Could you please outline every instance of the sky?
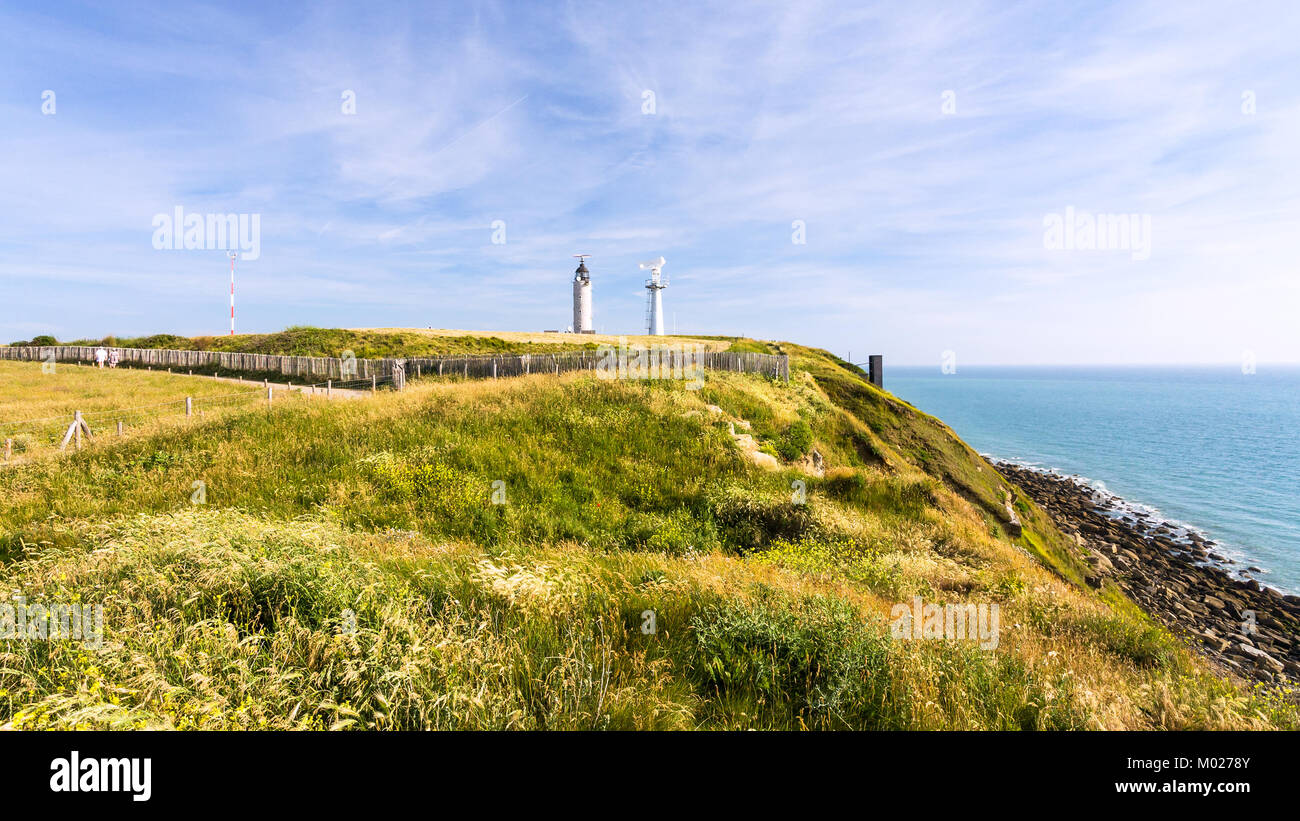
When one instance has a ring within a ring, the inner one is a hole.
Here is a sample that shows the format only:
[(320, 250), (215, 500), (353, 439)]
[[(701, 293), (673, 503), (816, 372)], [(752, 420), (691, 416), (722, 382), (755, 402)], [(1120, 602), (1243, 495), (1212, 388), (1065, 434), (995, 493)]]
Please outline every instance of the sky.
[[(0, 343), (49, 333), (63, 340), (166, 332), (193, 335), (229, 332), (229, 260), (224, 246), (174, 249), (158, 236), (171, 214), (239, 214), (260, 229), (236, 265), (236, 322), (239, 332), (271, 332), (291, 325), (539, 330), (570, 326), (573, 253), (591, 253), (596, 331), (643, 332), (645, 261), (663, 255), (667, 330), (791, 340), (864, 361), (869, 353), (907, 365), (1300, 362), (1300, 3), (1007, 2), (461, 3), (64, 3), (47, 1), (0, 5)], [(1101, 214), (1136, 230), (1106, 248), (1088, 247), (1086, 227)]]

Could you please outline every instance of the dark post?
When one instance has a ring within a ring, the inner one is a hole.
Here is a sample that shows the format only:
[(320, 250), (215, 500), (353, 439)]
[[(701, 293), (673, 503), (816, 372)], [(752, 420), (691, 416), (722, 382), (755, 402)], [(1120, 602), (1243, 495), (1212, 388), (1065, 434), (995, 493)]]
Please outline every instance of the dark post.
[(868, 360), (869, 368), (869, 382), (879, 388), (883, 389), (883, 355), (870, 355)]

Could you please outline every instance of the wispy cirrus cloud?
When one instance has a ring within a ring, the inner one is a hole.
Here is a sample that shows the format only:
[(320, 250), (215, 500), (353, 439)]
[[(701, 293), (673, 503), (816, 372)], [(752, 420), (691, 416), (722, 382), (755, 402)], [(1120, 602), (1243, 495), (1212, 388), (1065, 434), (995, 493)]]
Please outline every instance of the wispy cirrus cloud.
[[(0, 12), (0, 219), (0, 278), (15, 297), (0, 314), (0, 336), (29, 337), (38, 325), (61, 336), (219, 329), (224, 321), (226, 263), (219, 252), (158, 252), (150, 245), (151, 215), (171, 211), (262, 213), (262, 258), (240, 267), (240, 327), (266, 331), (299, 321), (325, 325), (538, 328), (566, 325), (571, 252), (593, 252), (598, 328), (635, 332), (641, 320), (640, 260), (663, 253), (672, 282), (665, 304), (683, 330), (781, 337), (923, 363), (952, 348), (967, 362), (1230, 361), (1249, 347), (1263, 360), (1300, 360), (1300, 341), (1284, 330), (1300, 310), (1293, 274), (1300, 201), (1300, 93), (1292, 37), (1300, 12), (1278, 1), (1221, 9), (1118, 2), (1071, 10), (1045, 3), (914, 4), (881, 8), (841, 2), (629, 5), (570, 2), (549, 8), (489, 3), (379, 15), (331, 2), (301, 10), (172, 4), (144, 11), (71, 4)], [(1043, 248), (1043, 215), (1068, 208), (1152, 216), (1151, 259), (1101, 252), (1060, 253)], [(41, 90), (57, 91), (58, 113), (41, 114)], [(343, 93), (355, 94), (356, 114), (343, 113)], [(807, 244), (791, 242), (797, 219)]]

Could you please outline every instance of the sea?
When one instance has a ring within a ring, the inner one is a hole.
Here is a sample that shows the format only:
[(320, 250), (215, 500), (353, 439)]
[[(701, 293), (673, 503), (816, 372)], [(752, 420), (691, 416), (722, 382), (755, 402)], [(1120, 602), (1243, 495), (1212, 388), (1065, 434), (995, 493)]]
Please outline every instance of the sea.
[(965, 366), (946, 374), (938, 367), (897, 367), (884, 370), (885, 389), (948, 424), (960, 437), (985, 456), (1072, 477), (1121, 498), (1124, 508), (1152, 515), (1218, 543), (1215, 551), (1261, 569), (1250, 576), (1285, 592), (1300, 594), (1300, 365), (1272, 366), (1260, 363), (1250, 372), (1241, 366), (1121, 367)]

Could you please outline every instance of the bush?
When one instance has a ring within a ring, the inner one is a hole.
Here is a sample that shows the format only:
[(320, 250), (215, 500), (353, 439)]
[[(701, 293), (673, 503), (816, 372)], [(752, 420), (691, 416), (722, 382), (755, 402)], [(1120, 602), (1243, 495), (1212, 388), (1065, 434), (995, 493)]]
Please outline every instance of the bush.
[(788, 427), (782, 435), (777, 445), (778, 453), (789, 462), (802, 457), (810, 451), (813, 441), (813, 436), (811, 428), (805, 420), (799, 419)]
[(919, 518), (927, 507), (938, 507), (938, 502), (935, 493), (935, 481), (927, 477), (914, 479), (902, 477), (870, 478), (862, 473), (836, 471), (825, 478), (824, 487), (831, 496), (873, 510), (890, 512), (903, 515), (909, 518)]
[(775, 539), (798, 540), (816, 529), (809, 503), (795, 505), (788, 494), (761, 493), (732, 488), (711, 494), (709, 503), (718, 534), (726, 544), (742, 552), (760, 549)]
[(1167, 668), (1175, 659), (1175, 650), (1167, 634), (1153, 624), (1119, 616), (1088, 615), (1079, 620), (1078, 625), (1080, 632), (1098, 642), (1105, 650), (1144, 668)]
[(668, 514), (632, 512), (624, 520), (622, 530), (622, 545), (624, 549), (645, 550), (683, 556), (691, 547), (703, 552), (716, 546), (717, 538), (710, 525), (703, 526), (685, 511), (676, 511)]
[(796, 601), (761, 587), (753, 601), (730, 600), (705, 607), (692, 621), (697, 655), (691, 667), (692, 678), (701, 692), (716, 699), (730, 721), (753, 719), (761, 726), (796, 726), (795, 717), (811, 728), (878, 728), (883, 724), (889, 679), (887, 644), (884, 639), (871, 634), (852, 606), (838, 599), (808, 596)]

